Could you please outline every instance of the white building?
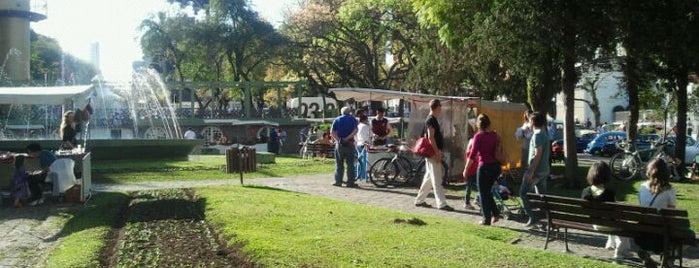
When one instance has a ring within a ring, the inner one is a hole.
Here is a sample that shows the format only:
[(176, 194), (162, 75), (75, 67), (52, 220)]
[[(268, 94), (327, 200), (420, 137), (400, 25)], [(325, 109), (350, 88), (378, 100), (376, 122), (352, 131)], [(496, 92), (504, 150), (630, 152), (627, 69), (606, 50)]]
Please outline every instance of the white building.
[[(603, 124), (605, 121), (609, 123), (626, 120), (626, 113), (622, 112), (628, 110), (628, 97), (623, 87), (623, 73), (618, 71), (601, 73), (598, 80), (595, 84), (597, 97), (599, 103), (599, 107), (601, 115), (599, 124)], [(584, 123), (588, 119), (594, 124), (594, 114), (586, 102), (576, 100), (574, 106), (574, 113), (575, 117), (580, 123)], [(556, 97), (556, 119), (563, 121), (565, 116), (565, 106), (563, 93), (559, 93)], [(591, 94), (580, 88), (582, 85), (578, 84), (575, 91), (575, 99), (593, 100)]]

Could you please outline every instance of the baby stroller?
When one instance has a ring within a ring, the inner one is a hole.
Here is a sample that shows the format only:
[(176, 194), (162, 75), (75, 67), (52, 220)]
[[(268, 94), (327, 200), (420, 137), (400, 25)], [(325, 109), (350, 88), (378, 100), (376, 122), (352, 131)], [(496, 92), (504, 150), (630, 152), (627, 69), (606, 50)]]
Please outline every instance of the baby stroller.
[(525, 214), (520, 201), (518, 197), (514, 195), (512, 190), (511, 183), (505, 180), (504, 176), (501, 175), (494, 184), (492, 188), (492, 193), (501, 216), (506, 220), (510, 219), (514, 216), (523, 217)]

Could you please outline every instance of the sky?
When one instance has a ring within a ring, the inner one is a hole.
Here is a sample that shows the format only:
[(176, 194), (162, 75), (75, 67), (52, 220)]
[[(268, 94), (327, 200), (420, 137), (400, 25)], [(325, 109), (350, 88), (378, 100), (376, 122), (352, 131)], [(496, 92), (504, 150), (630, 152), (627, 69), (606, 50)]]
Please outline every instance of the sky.
[[(32, 23), (31, 28), (38, 33), (57, 39), (60, 45), (64, 51), (89, 62), (90, 58), (90, 45), (95, 42), (99, 42), (100, 50), (100, 67), (105, 78), (111, 80), (128, 79), (130, 75), (132, 62), (143, 58), (138, 39), (138, 33), (137, 28), (141, 21), (157, 11), (165, 11), (168, 7), (165, 0), (50, 0), (48, 1), (47, 20)], [(251, 0), (252, 7), (265, 19), (277, 27), (283, 19), (283, 11), (294, 7), (295, 0)]]

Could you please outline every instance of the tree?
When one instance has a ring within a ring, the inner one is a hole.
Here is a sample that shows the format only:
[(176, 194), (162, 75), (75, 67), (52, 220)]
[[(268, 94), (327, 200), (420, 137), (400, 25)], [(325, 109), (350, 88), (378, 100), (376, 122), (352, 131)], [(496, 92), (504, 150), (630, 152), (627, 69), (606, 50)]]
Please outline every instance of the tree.
[(90, 84), (92, 79), (98, 72), (96, 67), (69, 54), (64, 53), (56, 40), (36, 33), (33, 31), (30, 32), (31, 52), (30, 60), (31, 72), (30, 76), (32, 81), (43, 85), (64, 84)]
[(419, 53), (416, 49), (416, 40), (421, 40), (417, 20), (410, 7), (397, 0), (307, 0), (301, 2), (301, 8), (296, 12), (287, 15), (287, 22), (281, 30), (293, 43), (284, 62), (301, 77), (305, 78), (310, 84), (312, 91), (328, 95), (326, 89), (341, 86), (381, 88), (389, 88), (404, 87), (407, 74), (414, 66)]
[(654, 27), (649, 30), (656, 34), (657, 42), (652, 43), (655, 58), (660, 62), (660, 69), (659, 76), (667, 80), (676, 94), (677, 104), (677, 136), (674, 156), (684, 162), (685, 157), (688, 101), (687, 89), (691, 75), (699, 71), (699, 38), (694, 34), (686, 34), (699, 29), (699, 1), (667, 1), (660, 3), (655, 12), (655, 16), (651, 23)]
[[(478, 1), (437, 1), (415, 0), (416, 8), (425, 20), (440, 28), (440, 37), (453, 48), (468, 46), (473, 59), (479, 62), (498, 62), (499, 67), (509, 76), (520, 77), (527, 80), (528, 100), (534, 110), (548, 112), (552, 104), (551, 100), (556, 92), (564, 91), (566, 111), (565, 117), (566, 173), (567, 185), (572, 187), (577, 183), (575, 171), (577, 164), (573, 119), (574, 88), (578, 81), (578, 76), (575, 66), (581, 59), (592, 57), (597, 49), (610, 43), (613, 31), (604, 29), (605, 23), (610, 22), (604, 12), (608, 9), (604, 1), (540, 1), (536, 0), (524, 1), (507, 0), (494, 2)], [(482, 69), (477, 72), (485, 76), (492, 75)]]
[[(141, 28), (143, 32), (141, 42), (145, 55), (161, 59), (164, 76), (169, 77), (169, 65), (174, 72), (173, 76), (179, 83), (181, 88), (186, 89), (187, 82), (224, 81), (244, 82), (263, 79), (268, 64), (278, 56), (281, 47), (286, 43), (269, 23), (262, 21), (246, 1), (168, 0), (179, 5), (182, 11), (169, 16), (162, 12), (142, 23)], [(200, 115), (210, 105), (216, 106), (216, 109), (226, 109), (231, 98), (244, 95), (240, 86), (228, 87), (221, 83), (210, 83), (206, 86), (195, 90)], [(203, 16), (183, 11), (190, 8), (196, 12), (205, 11)], [(251, 97), (246, 100), (246, 105), (251, 105), (252, 101)]]

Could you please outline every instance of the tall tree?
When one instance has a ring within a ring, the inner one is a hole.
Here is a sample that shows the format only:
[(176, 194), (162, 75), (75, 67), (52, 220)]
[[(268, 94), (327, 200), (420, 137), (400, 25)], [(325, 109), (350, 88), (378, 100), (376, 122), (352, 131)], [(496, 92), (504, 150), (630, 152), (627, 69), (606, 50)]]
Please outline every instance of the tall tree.
[(417, 20), (410, 7), (397, 0), (304, 0), (297, 12), (288, 14), (287, 23), (283, 28), (284, 33), (294, 42), (293, 57), (288, 57), (287, 63), (302, 77), (306, 78), (316, 92), (324, 93), (327, 88), (342, 86), (385, 88), (404, 87), (407, 74), (415, 66), (417, 54), (416, 48), (421, 32), (418, 26)]

